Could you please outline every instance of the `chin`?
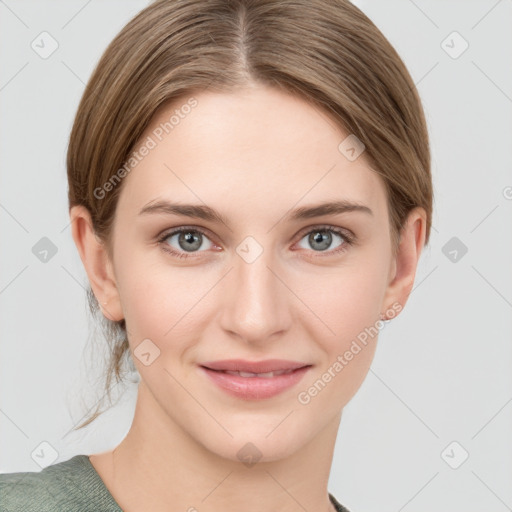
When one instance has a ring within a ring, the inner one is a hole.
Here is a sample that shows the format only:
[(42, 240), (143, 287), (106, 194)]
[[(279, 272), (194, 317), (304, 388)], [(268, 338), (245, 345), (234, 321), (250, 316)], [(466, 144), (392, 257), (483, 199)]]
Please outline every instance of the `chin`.
[(279, 422), (273, 422), (272, 428), (263, 427), (264, 422), (259, 425), (253, 424), (252, 428), (248, 429), (242, 427), (237, 429), (227, 428), (233, 437), (226, 433), (220, 432), (214, 437), (202, 440), (202, 444), (206, 449), (219, 456), (231, 461), (244, 463), (248, 468), (258, 463), (272, 462), (289, 458), (310, 442), (310, 437), (303, 434), (310, 431), (306, 426), (301, 427), (302, 435), (295, 435), (290, 429), (292, 423), (285, 425), (290, 419), (286, 419), (279, 427)]

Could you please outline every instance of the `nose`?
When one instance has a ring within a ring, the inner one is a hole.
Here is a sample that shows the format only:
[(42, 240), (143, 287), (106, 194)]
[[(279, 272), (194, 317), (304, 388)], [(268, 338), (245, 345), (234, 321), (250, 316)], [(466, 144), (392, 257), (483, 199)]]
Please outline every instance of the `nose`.
[(233, 268), (224, 281), (221, 320), (221, 327), (232, 336), (236, 336), (242, 341), (252, 344), (258, 344), (263, 345), (269, 341), (275, 341), (277, 334), (281, 335), (289, 329), (292, 322), (292, 316), (290, 308), (293, 295), (287, 288), (276, 261), (272, 256), (270, 250), (265, 250), (253, 261), (235, 254), (233, 260)]

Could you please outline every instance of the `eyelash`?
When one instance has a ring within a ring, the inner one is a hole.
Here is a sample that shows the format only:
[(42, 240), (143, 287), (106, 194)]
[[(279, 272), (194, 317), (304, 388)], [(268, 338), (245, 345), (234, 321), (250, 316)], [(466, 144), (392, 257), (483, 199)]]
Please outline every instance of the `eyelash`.
[[(351, 246), (355, 244), (355, 235), (344, 230), (328, 225), (319, 225), (308, 228), (308, 231), (303, 231), (299, 239), (300, 241), (305, 236), (313, 232), (324, 231), (332, 232), (340, 236), (344, 241), (340, 246), (332, 250), (326, 251), (324, 252), (330, 256), (341, 253), (347, 250), (347, 246)], [(178, 252), (170, 248), (165, 242), (169, 237), (182, 232), (188, 232), (199, 233), (208, 238), (209, 238), (208, 234), (202, 229), (195, 227), (182, 226), (165, 233), (158, 238), (157, 242), (161, 245), (163, 250), (178, 258), (186, 258), (195, 257), (183, 252)], [(325, 251), (312, 251), (315, 252), (322, 253)], [(319, 257), (324, 257), (324, 254), (319, 254)]]

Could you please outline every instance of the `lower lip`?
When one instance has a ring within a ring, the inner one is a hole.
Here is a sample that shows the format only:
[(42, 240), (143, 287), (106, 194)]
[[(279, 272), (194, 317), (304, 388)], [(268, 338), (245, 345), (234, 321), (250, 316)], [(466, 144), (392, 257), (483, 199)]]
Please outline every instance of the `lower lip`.
[(213, 370), (200, 366), (200, 368), (215, 384), (225, 391), (233, 396), (244, 399), (264, 399), (273, 397), (297, 384), (311, 367), (309, 366), (300, 368), (290, 373), (267, 378), (265, 377), (245, 377), (237, 376), (222, 372)]

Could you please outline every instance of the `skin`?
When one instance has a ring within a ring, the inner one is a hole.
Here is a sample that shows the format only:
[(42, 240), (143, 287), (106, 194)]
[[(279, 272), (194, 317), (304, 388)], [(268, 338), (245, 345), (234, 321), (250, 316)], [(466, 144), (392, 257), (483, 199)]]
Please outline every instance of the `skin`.
[[(199, 104), (125, 177), (115, 216), (112, 262), (94, 234), (88, 211), (82, 207), (71, 208), (73, 237), (97, 299), (106, 303), (102, 313), (112, 321), (125, 318), (132, 352), (147, 337), (160, 349), (160, 354), (148, 367), (132, 355), (141, 378), (133, 423), (125, 439), (113, 450), (90, 456), (91, 462), (123, 510), (182, 511), (275, 511), (334, 510), (326, 494), (333, 452), (343, 409), (359, 388), (369, 369), (378, 339), (377, 335), (305, 406), (296, 396), (314, 384), (350, 346), (355, 338), (395, 304), (406, 305), (425, 238), (426, 215), (422, 207), (412, 210), (405, 225), (396, 257), (392, 257), (389, 219), (384, 184), (365, 159), (364, 153), (352, 163), (337, 148), (346, 135), (329, 116), (300, 98), (266, 86), (252, 85), (233, 93), (203, 92), (194, 95)], [(232, 358), (256, 361), (272, 358), (290, 359), (314, 365), (298, 385), (270, 399), (249, 401), (230, 396), (215, 386), (197, 369), (200, 362)], [(205, 204), (220, 212), (229, 224), (165, 214), (137, 215), (142, 206), (157, 198), (183, 203)], [(356, 211), (289, 222), (284, 216), (297, 207), (344, 198), (370, 207), (374, 215)], [(325, 224), (352, 231), (357, 241), (338, 254), (333, 251), (346, 241), (334, 233), (325, 252), (307, 240), (309, 232)], [(158, 244), (157, 236), (178, 226), (202, 228), (208, 233), (198, 251), (187, 253), (176, 234)], [(250, 264), (236, 253), (237, 246), (250, 235), (262, 246), (263, 253)], [(247, 468), (236, 454), (249, 441), (263, 454), (256, 464)], [(154, 118), (141, 141), (187, 99), (164, 106)], [(164, 245), (191, 256), (186, 260), (164, 251)]]

